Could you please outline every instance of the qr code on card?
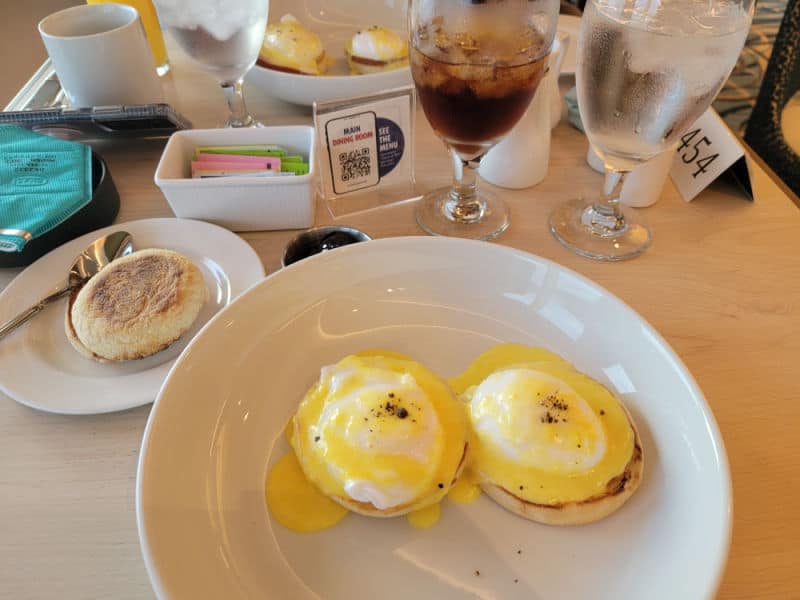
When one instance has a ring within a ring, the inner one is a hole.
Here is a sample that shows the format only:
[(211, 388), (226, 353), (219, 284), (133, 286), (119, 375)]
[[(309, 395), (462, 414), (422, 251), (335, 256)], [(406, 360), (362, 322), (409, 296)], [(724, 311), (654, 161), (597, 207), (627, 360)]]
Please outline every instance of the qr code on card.
[(370, 148), (366, 147), (363, 148), (339, 153), (338, 158), (341, 171), (341, 180), (345, 182), (364, 177), (369, 177), (371, 173)]

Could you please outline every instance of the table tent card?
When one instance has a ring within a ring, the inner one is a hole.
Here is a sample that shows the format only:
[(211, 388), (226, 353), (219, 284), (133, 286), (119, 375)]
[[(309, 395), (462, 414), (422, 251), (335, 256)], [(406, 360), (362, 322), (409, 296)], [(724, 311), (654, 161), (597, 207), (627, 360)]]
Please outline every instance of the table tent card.
[(670, 171), (670, 175), (679, 193), (686, 202), (692, 201), (701, 191), (726, 172), (730, 174), (748, 195), (752, 199), (752, 193), (745, 163), (745, 148), (713, 108), (709, 108), (686, 132), (677, 146)]
[(413, 85), (372, 95), (325, 102), (315, 102), (313, 108), (319, 148), (318, 156), (320, 192), (334, 218), (385, 206), (414, 197), (413, 135), (414, 131), (415, 95)]

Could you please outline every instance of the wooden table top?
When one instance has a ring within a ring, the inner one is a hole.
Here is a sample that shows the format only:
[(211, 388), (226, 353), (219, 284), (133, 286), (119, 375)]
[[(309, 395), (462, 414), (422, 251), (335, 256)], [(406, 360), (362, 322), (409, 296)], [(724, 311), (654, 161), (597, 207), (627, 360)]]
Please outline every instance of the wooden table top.
[[(549, 258), (589, 277), (624, 300), (655, 327), (679, 354), (701, 386), (721, 428), (731, 465), (734, 494), (734, 521), (732, 547), (718, 598), (733, 600), (800, 598), (800, 511), (797, 507), (800, 485), (794, 460), (800, 457), (800, 386), (793, 372), (800, 362), (800, 210), (756, 164), (751, 164), (756, 200), (750, 203), (732, 184), (716, 182), (692, 203), (684, 203), (669, 181), (658, 204), (638, 212), (653, 226), (654, 244), (642, 257), (620, 263), (599, 263), (578, 257), (557, 243), (546, 228), (547, 216), (556, 204), (574, 196), (598, 193), (602, 177), (586, 166), (586, 137), (563, 121), (553, 132), (550, 167), (545, 181), (521, 192), (494, 188), (511, 207), (512, 225), (496, 242)], [(152, 598), (137, 539), (134, 500), (136, 461), (149, 406), (115, 414), (81, 417), (60, 416), (33, 411), (0, 394), (0, 596), (11, 598)], [(164, 143), (140, 142), (102, 148), (123, 201), (117, 222), (172, 214), (152, 177)], [(192, 67), (172, 48), (173, 72), (165, 78), (170, 102), (199, 127), (218, 126), (226, 112), (223, 94), (210, 78)], [(450, 161), (421, 112), (417, 118), (416, 165), (421, 190), (450, 183)], [(408, 202), (342, 220), (377, 237), (419, 234)], [(271, 99), (250, 85), (245, 88), (251, 112), (268, 124), (309, 123), (312, 112)], [(296, 230), (242, 234), (261, 257), (269, 274), (277, 269), (283, 247)], [(319, 225), (332, 220), (320, 202), (316, 214)], [(19, 271), (0, 271), (1, 290)]]

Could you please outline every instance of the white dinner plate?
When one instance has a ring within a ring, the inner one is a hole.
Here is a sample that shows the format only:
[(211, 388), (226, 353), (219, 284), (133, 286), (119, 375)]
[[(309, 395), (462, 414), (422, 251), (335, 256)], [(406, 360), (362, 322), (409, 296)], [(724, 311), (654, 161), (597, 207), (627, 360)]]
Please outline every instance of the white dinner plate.
[(387, 27), (406, 37), (405, 3), (398, 0), (307, 0), (301, 4), (294, 0), (270, 0), (269, 23), (277, 23), (284, 14), (292, 14), (307, 28), (319, 35), (332, 64), (326, 75), (314, 76), (287, 73), (255, 65), (247, 75), (247, 81), (273, 96), (290, 103), (311, 106), (313, 102), (362, 96), (412, 84), (410, 69), (406, 67), (394, 70), (364, 75), (351, 75), (344, 53), (345, 44), (358, 30), (374, 25)]
[(567, 52), (562, 63), (560, 75), (574, 75), (576, 70), (576, 63), (578, 36), (580, 28), (580, 16), (560, 14), (558, 20), (558, 31), (569, 34), (569, 42)]
[[(714, 594), (726, 559), (731, 525), (731, 488), (725, 452), (717, 426), (698, 386), (668, 344), (633, 310), (598, 285), (550, 261), (499, 245), (448, 238), (409, 237), (369, 241), (312, 257), (273, 274), (218, 315), (188, 346), (171, 372), (151, 412), (144, 435), (137, 477), (137, 519), (144, 560), (159, 598), (370, 599), (633, 599), (664, 600), (709, 598)], [(264, 503), (264, 484), (268, 466), (288, 450), (281, 431), (321, 368), (354, 351), (377, 347), (410, 354), (446, 378), (457, 374), (480, 352), (507, 341), (547, 346), (614, 390), (630, 410), (640, 430), (645, 456), (644, 481), (629, 502), (609, 518), (586, 526), (550, 527), (523, 520), (483, 497), (467, 506), (444, 500), (441, 521), (428, 530), (414, 530), (404, 518), (372, 519), (352, 514), (330, 530), (298, 535), (273, 522)]]
[(4, 322), (63, 285), (74, 260), (92, 240), (112, 231), (125, 230), (132, 234), (135, 249), (162, 247), (184, 254), (201, 267), (209, 292), (209, 299), (190, 331), (167, 349), (143, 360), (101, 364), (86, 358), (75, 351), (65, 336), (64, 327), (66, 300), (59, 301), (0, 342), (0, 389), (16, 401), (43, 411), (67, 414), (89, 414), (119, 411), (152, 402), (175, 359), (196, 333), (214, 314), (249, 287), (264, 277), (264, 269), (259, 257), (243, 239), (226, 229), (200, 221), (168, 218), (121, 223), (86, 234), (55, 249), (35, 262), (13, 279), (0, 296), (0, 322)]

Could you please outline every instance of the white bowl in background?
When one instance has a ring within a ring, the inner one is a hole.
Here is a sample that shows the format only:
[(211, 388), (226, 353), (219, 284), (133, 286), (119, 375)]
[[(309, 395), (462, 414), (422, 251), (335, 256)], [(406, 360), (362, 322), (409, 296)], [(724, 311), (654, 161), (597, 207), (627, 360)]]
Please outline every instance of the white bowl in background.
[(402, 36), (407, 36), (406, 12), (406, 2), (398, 0), (382, 0), (366, 2), (362, 0), (306, 0), (303, 4), (290, 0), (270, 0), (269, 23), (277, 23), (284, 14), (292, 14), (308, 29), (319, 35), (328, 56), (333, 62), (326, 75), (316, 76), (287, 73), (255, 65), (247, 75), (247, 81), (273, 96), (290, 103), (311, 106), (313, 102), (360, 96), (413, 84), (409, 67), (371, 74), (357, 75), (350, 74), (344, 52), (345, 43), (359, 30), (374, 25), (379, 25), (393, 30)]
[[(179, 131), (171, 136), (164, 150), (156, 170), (154, 179), (176, 216), (211, 222), (234, 231), (253, 231), (308, 228), (314, 223), (314, 195), (312, 182), (316, 171), (316, 145), (314, 128), (309, 126), (280, 126), (245, 129), (202, 129)], [(301, 154), (309, 163), (309, 173), (305, 175), (273, 177), (224, 177), (209, 179), (191, 179), (191, 163), (195, 149), (200, 146), (258, 145), (275, 144), (285, 147), (289, 154)]]

